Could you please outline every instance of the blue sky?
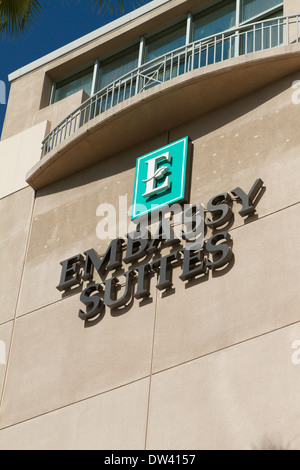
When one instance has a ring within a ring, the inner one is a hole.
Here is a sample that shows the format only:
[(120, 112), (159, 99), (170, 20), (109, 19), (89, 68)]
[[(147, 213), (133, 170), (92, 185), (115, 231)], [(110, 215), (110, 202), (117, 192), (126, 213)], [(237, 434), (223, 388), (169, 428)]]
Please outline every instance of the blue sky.
[[(44, 6), (42, 16), (38, 18), (31, 30), (22, 37), (18, 37), (14, 40), (0, 40), (0, 80), (4, 81), (6, 85), (6, 101), (8, 98), (9, 90), (8, 75), (27, 64), (88, 33), (95, 30), (121, 16), (120, 12), (116, 13), (116, 5), (113, 12), (97, 13), (97, 9), (87, 0), (41, 0)], [(0, 103), (0, 135), (1, 135), (6, 106)], [(133, 8), (129, 0), (125, 0), (125, 14), (130, 12)], [(145, 4), (151, 0), (141, 0)], [(117, 5), (116, 0), (112, 0), (113, 4)]]

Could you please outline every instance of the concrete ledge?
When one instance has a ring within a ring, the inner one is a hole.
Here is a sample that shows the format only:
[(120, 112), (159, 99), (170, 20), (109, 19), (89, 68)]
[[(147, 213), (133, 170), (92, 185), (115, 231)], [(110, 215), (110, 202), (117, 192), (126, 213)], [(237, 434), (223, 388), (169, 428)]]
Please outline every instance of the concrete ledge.
[(58, 146), (31, 169), (26, 176), (26, 182), (35, 189), (39, 189), (84, 169), (102, 160), (120, 152), (132, 146), (191, 120), (198, 116), (213, 110), (295, 72), (300, 69), (300, 44), (295, 44), (270, 50), (242, 56), (196, 70), (157, 86), (114, 107), (87, 123), (73, 135)]

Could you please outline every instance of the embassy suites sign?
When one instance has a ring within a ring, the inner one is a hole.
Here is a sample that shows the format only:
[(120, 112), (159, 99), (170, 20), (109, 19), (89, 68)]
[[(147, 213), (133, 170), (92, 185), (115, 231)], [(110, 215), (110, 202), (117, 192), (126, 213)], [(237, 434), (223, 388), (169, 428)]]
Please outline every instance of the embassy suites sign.
[[(123, 309), (136, 299), (144, 299), (150, 296), (151, 279), (155, 276), (156, 288), (161, 291), (172, 288), (172, 278), (174, 267), (179, 268), (179, 278), (184, 282), (205, 275), (210, 271), (222, 271), (229, 265), (233, 258), (232, 241), (229, 233), (224, 227), (230, 226), (233, 215), (233, 204), (240, 204), (238, 214), (243, 218), (255, 213), (258, 196), (264, 185), (259, 177), (248, 192), (239, 187), (213, 196), (207, 203), (205, 209), (202, 204), (187, 205), (189, 176), (191, 164), (191, 145), (187, 137), (165, 147), (139, 158), (137, 162), (132, 209), (132, 219), (135, 223), (135, 231), (111, 241), (104, 254), (100, 256), (93, 248), (73, 256), (61, 262), (62, 269), (58, 289), (66, 294), (77, 288), (81, 288), (80, 298), (81, 306), (77, 315), (83, 320), (90, 320), (102, 314), (106, 306), (111, 309)], [(151, 228), (150, 217), (154, 213), (160, 215), (153, 234)], [(208, 240), (204, 240), (204, 235), (209, 232)]]

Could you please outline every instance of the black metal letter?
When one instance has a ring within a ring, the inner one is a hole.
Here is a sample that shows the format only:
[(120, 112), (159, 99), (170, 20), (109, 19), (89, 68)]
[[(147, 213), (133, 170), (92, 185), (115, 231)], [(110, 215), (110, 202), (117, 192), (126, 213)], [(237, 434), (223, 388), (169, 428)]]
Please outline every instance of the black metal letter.
[[(183, 281), (188, 280), (198, 275), (206, 272), (206, 267), (204, 258), (203, 254), (203, 250), (198, 250), (200, 251), (194, 250), (184, 249), (183, 252), (184, 255), (183, 260), (182, 274), (179, 276)], [(199, 262), (201, 263), (195, 267), (195, 266)]]
[(89, 286), (81, 293), (80, 297), (80, 301), (87, 306), (91, 305), (91, 308), (87, 309), (87, 311), (85, 314), (80, 308), (78, 315), (82, 320), (87, 320), (93, 318), (99, 314), (104, 306), (103, 301), (96, 295), (90, 296), (93, 292), (102, 290), (100, 284), (94, 284)]
[(178, 259), (179, 254), (179, 250), (178, 252), (171, 253), (156, 260), (151, 263), (151, 267), (155, 268), (159, 268), (159, 281), (156, 287), (160, 290), (166, 289), (171, 287), (172, 285), (172, 273), (169, 265), (172, 260)]
[(207, 219), (206, 224), (211, 227), (218, 227), (223, 225), (231, 219), (232, 215), (232, 211), (228, 204), (226, 201), (230, 202), (232, 197), (227, 193), (222, 193), (211, 198), (207, 205), (207, 210), (211, 212), (212, 214), (216, 213), (217, 216), (221, 211), (221, 215), (217, 218), (211, 219), (213, 220)]
[(137, 232), (134, 232), (127, 235), (128, 240), (127, 243), (126, 257), (122, 260), (126, 263), (129, 263), (134, 261), (140, 258), (145, 254), (145, 250), (146, 250), (149, 244), (149, 240), (147, 238), (143, 237), (136, 237)]
[(254, 183), (251, 189), (247, 195), (242, 189), (238, 187), (232, 190), (231, 193), (238, 197), (241, 201), (242, 205), (242, 209), (238, 212), (242, 217), (250, 215), (254, 213), (255, 211), (255, 207), (254, 200), (258, 193), (264, 185), (263, 181), (259, 178)]
[(122, 254), (121, 247), (124, 241), (125, 240), (121, 238), (117, 238), (111, 242), (109, 246), (101, 260), (99, 258), (97, 254), (93, 248), (84, 252), (86, 259), (83, 276), (81, 277), (85, 280), (91, 280), (93, 277), (93, 268), (95, 268), (99, 275), (102, 277), (104, 273), (104, 269), (111, 270), (121, 267), (122, 263)]
[(206, 248), (208, 252), (217, 254), (215, 253), (221, 252), (221, 256), (216, 259), (217, 260), (211, 261), (208, 258), (206, 262), (209, 269), (216, 269), (221, 267), (227, 264), (231, 260), (232, 256), (232, 251), (230, 247), (226, 244), (222, 244), (216, 245), (217, 242), (223, 239), (228, 240), (230, 239), (230, 235), (226, 232), (221, 232), (216, 234), (209, 239), (206, 243)]
[(114, 308), (118, 308), (128, 303), (131, 298), (132, 294), (133, 286), (133, 279), (135, 275), (134, 270), (130, 270), (125, 273), (126, 283), (125, 289), (123, 295), (117, 300), (116, 286), (119, 281), (116, 277), (111, 278), (104, 281), (105, 287), (104, 302), (110, 309)]
[(82, 255), (79, 254), (61, 262), (62, 268), (61, 276), (59, 285), (56, 288), (60, 291), (66, 290), (73, 286), (73, 285), (80, 284), (80, 276), (79, 271), (80, 267), (80, 263), (83, 259)]
[(145, 263), (135, 268), (135, 270), (137, 273), (137, 288), (134, 297), (137, 299), (148, 297), (150, 294), (150, 276), (149, 274), (151, 270), (151, 268), (149, 264)]

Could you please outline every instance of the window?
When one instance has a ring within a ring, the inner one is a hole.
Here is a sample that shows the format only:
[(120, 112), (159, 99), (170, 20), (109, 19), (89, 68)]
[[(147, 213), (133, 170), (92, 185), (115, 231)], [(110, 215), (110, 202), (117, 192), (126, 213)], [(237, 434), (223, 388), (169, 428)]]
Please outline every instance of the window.
[(200, 14), (194, 17), (193, 39), (194, 41), (199, 40), (229, 29), (236, 25), (236, 0), (226, 2), (221, 2), (222, 4), (204, 11)]
[(82, 71), (68, 78), (63, 80), (56, 83), (54, 95), (53, 99), (53, 103), (57, 102), (65, 98), (82, 89), (90, 96), (91, 92), (92, 83), (93, 75), (93, 67), (89, 67), (89, 68)]
[(100, 61), (100, 73), (99, 80), (97, 88), (99, 90), (104, 88), (111, 83), (116, 80), (120, 78), (124, 75), (133, 70), (138, 66), (138, 56), (139, 50), (138, 46), (133, 46), (127, 50), (119, 53), (103, 61)]
[[(231, 1), (221, 2), (221, 4), (204, 11), (194, 18), (193, 33), (193, 39), (194, 41), (202, 39), (230, 29), (236, 26), (236, 0), (229, 0)], [(214, 44), (206, 45), (204, 44), (195, 59), (195, 63), (196, 67), (206, 65), (233, 57), (235, 53), (235, 41), (229, 38)]]
[(166, 30), (150, 38), (146, 41), (145, 58), (145, 62), (148, 62), (160, 56), (178, 48), (185, 45), (186, 39), (186, 22), (181, 22), (180, 24)]
[[(280, 18), (283, 14), (283, 9), (278, 9), (275, 13), (267, 15), (264, 19), (266, 19), (266, 23), (262, 23), (257, 26), (249, 28), (249, 30), (245, 29), (240, 37), (240, 48), (239, 50), (240, 54), (255, 52), (271, 48), (278, 46), (283, 43), (283, 24)], [(275, 21), (269, 21), (273, 18), (277, 18)]]
[[(203, 11), (194, 17), (193, 26), (193, 41), (203, 40), (201, 47), (195, 58), (195, 67), (203, 66), (243, 54), (261, 50), (276, 46), (282, 43), (282, 25), (279, 21), (269, 22), (264, 25), (258, 26), (254, 28), (244, 29), (234, 35), (234, 27), (238, 28), (243, 23), (259, 21), (264, 18), (269, 19), (276, 17), (282, 16), (283, 10), (279, 7), (283, 4), (278, 0), (227, 0), (220, 3)], [(211, 41), (205, 41), (205, 38), (224, 32), (231, 30), (230, 34), (219, 35), (215, 43)]]
[(282, 5), (282, 1), (281, 3), (280, 0), (242, 0), (242, 21), (245, 21), (255, 17), (273, 8), (274, 7)]

